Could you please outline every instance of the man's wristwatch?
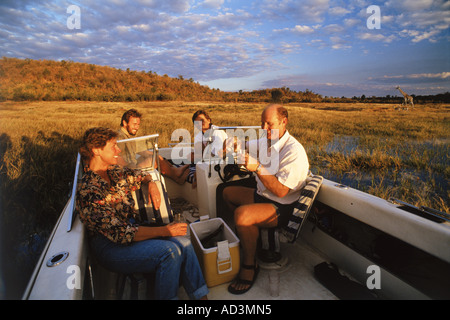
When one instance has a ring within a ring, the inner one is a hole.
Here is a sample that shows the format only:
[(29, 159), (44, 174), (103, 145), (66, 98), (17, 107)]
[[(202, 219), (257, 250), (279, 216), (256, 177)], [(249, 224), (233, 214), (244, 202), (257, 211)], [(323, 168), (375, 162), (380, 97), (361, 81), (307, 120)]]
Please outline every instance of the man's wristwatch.
[(259, 174), (259, 172), (261, 168), (261, 164), (260, 162), (254, 172), (257, 174)]

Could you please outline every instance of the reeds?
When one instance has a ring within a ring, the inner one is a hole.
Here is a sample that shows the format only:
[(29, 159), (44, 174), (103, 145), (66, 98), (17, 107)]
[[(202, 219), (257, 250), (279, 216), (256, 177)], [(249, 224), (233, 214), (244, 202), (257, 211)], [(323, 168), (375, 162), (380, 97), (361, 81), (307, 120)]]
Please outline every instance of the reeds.
[[(261, 103), (159, 102), (144, 103), (106, 102), (67, 102), (0, 102), (0, 197), (1, 212), (0, 221), (4, 252), (4, 273), (16, 275), (4, 279), (8, 287), (23, 289), (39, 255), (46, 239), (68, 198), (75, 169), (75, 161), (79, 142), (86, 129), (96, 126), (105, 126), (118, 129), (122, 114), (128, 109), (136, 107), (143, 115), (140, 134), (160, 133), (159, 145), (165, 148), (171, 141), (171, 134), (175, 129), (184, 128), (192, 131), (192, 114), (199, 109), (206, 109), (216, 125), (260, 125), (260, 113), (266, 105)], [(448, 188), (450, 173), (449, 159), (450, 137), (449, 105), (419, 105), (409, 111), (395, 111), (395, 105), (326, 103), (298, 103), (287, 105), (289, 116), (288, 130), (305, 146), (313, 173), (386, 199), (394, 197), (415, 205), (423, 205), (439, 210), (449, 212), (449, 193)], [(22, 284), (14, 283), (15, 278), (24, 280)]]
[[(305, 147), (309, 156), (312, 172), (384, 198), (393, 196), (412, 203), (424, 205), (443, 211), (449, 211), (448, 202), (450, 128), (448, 112), (450, 107), (443, 105), (420, 105), (409, 111), (394, 111), (394, 105), (320, 103), (287, 104), (289, 115), (288, 129)], [(160, 147), (168, 146), (172, 132), (179, 128), (192, 129), (191, 115), (198, 109), (206, 109), (216, 125), (260, 125), (260, 113), (266, 104), (190, 102), (173, 102), (126, 103), (98, 102), (4, 102), (0, 104), (0, 147), (1, 153), (0, 164), (3, 212), (12, 215), (19, 211), (26, 215), (33, 215), (45, 223), (56, 219), (65, 203), (70, 188), (79, 140), (86, 129), (95, 126), (119, 127), (121, 115), (129, 108), (137, 108), (143, 115), (140, 134), (160, 133)], [(18, 200), (25, 197), (27, 201)]]

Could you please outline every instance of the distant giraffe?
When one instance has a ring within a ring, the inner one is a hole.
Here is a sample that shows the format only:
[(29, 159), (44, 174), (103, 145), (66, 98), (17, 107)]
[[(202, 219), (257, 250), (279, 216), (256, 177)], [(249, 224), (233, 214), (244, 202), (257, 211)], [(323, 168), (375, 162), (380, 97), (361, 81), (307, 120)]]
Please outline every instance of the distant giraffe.
[(396, 88), (397, 89), (402, 93), (402, 94), (404, 98), (404, 102), (403, 105), (406, 106), (409, 104), (411, 104), (412, 108), (414, 108), (413, 97), (404, 92), (398, 85)]

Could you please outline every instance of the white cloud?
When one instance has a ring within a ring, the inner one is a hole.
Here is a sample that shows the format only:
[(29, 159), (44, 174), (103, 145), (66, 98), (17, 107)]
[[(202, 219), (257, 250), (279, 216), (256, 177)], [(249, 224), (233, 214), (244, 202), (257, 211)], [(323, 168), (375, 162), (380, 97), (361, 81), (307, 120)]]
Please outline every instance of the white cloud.
[(348, 19), (346, 19), (342, 22), (344, 22), (344, 26), (347, 27), (353, 27), (358, 25), (362, 23), (362, 20), (358, 19), (350, 18)]
[(385, 3), (386, 8), (387, 7), (391, 7), (406, 11), (412, 12), (416, 12), (421, 10), (425, 10), (431, 8), (434, 3), (437, 3), (441, 1), (429, 0), (390, 0)]
[(444, 80), (448, 78), (450, 78), (450, 72), (442, 72), (440, 73), (429, 73), (413, 74), (407, 75), (389, 76), (385, 75), (384, 78), (387, 79), (440, 79)]
[(413, 84), (417, 86), (421, 86), (426, 85), (429, 87), (433, 86), (438, 87), (438, 86), (442, 87), (442, 84), (447, 84), (447, 91), (448, 89), (448, 82), (450, 78), (450, 72), (441, 72), (437, 73), (418, 73), (414, 74), (392, 75), (384, 75), (380, 77), (369, 77), (368, 80), (373, 83), (385, 84), (396, 85), (401, 84), (405, 85), (409, 85)]
[(350, 46), (347, 41), (338, 36), (331, 36), (330, 39), (332, 43), (331, 48), (335, 50), (349, 49), (351, 48), (351, 44)]
[(218, 9), (223, 5), (224, 1), (225, 0), (205, 0), (201, 5), (201, 6), (212, 9)]
[(344, 26), (337, 24), (331, 24), (322, 28), (326, 33), (330, 34), (343, 33), (344, 29), (345, 30)]
[(314, 29), (309, 26), (296, 25), (292, 30), (294, 32), (304, 34), (313, 33), (314, 31)]
[(436, 29), (429, 31), (423, 32), (425, 31), (411, 30), (407, 30), (405, 29), (400, 32), (400, 36), (408, 37), (412, 38), (412, 42), (416, 43), (425, 40), (429, 40), (430, 42), (434, 42), (436, 41), (434, 37), (434, 36), (438, 35), (441, 31), (437, 29)]
[(341, 7), (334, 7), (329, 9), (329, 13), (332, 15), (338, 16), (342, 16), (350, 13), (351, 11), (345, 8)]
[[(425, 61), (419, 72), (430, 70), (429, 77), (406, 77), (397, 79), (404, 81), (448, 81), (448, 75), (443, 78), (430, 76), (447, 70), (438, 69), (448, 63), (448, 53), (442, 51), (449, 39), (448, 30), (450, 23), (450, 1), (439, 0), (407, 1), (390, 1), (381, 7), (381, 30), (368, 30), (366, 26), (366, 9), (374, 1), (366, 0), (264, 0), (252, 1), (208, 0), (173, 0), (169, 1), (151, 0), (124, 1), (118, 0), (101, 1), (91, 0), (51, 0), (44, 2), (32, 0), (2, 0), (0, 4), (0, 56), (11, 56), (36, 59), (70, 60), (105, 65), (123, 69), (150, 70), (171, 76), (182, 75), (202, 82), (219, 79), (245, 79), (249, 82), (244, 88), (261, 82), (260, 74), (276, 73), (277, 77), (285, 71), (299, 70), (304, 67), (314, 69), (317, 73), (328, 62), (343, 61), (354, 68), (348, 75), (367, 71), (367, 65), (362, 65), (361, 56), (372, 52), (372, 41), (378, 49), (377, 53), (389, 65), (398, 65), (399, 53), (396, 57), (388, 56), (382, 50), (388, 46), (395, 53), (394, 46), (407, 41), (425, 46), (438, 42), (430, 51), (420, 50), (421, 56), (414, 57), (414, 61)], [(66, 23), (67, 15), (64, 7), (73, 1), (81, 7), (81, 30), (68, 30)], [(326, 70), (326, 81), (316, 81), (318, 88), (325, 88), (328, 83), (339, 82), (330, 78)], [(284, 54), (289, 54), (289, 59), (277, 60)], [(409, 52), (407, 57), (412, 59), (416, 52)], [(343, 55), (334, 50), (346, 50)], [(304, 66), (305, 60), (310, 65)]]
[(325, 15), (329, 9), (329, 0), (305, 0), (301, 1), (295, 0), (285, 0), (281, 1), (275, 0), (263, 0), (258, 2), (258, 6), (263, 14), (264, 17), (271, 19), (279, 20), (292, 19), (293, 21), (312, 22), (319, 22), (323, 21)]
[(292, 43), (282, 43), (280, 47), (280, 51), (284, 54), (289, 54), (294, 52), (298, 52), (301, 48), (301, 45)]
[(362, 33), (358, 34), (358, 38), (362, 40), (367, 40), (376, 42), (380, 42), (391, 43), (396, 39), (395, 35), (386, 36), (380, 33), (373, 33), (365, 32), (367, 33)]

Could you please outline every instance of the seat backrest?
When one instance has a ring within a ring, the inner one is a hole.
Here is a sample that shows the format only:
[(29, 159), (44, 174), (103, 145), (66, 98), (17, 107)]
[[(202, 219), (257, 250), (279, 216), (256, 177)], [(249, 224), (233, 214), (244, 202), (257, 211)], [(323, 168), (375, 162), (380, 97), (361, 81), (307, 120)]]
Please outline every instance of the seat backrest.
[(150, 173), (159, 190), (161, 197), (161, 204), (159, 209), (155, 211), (153, 204), (148, 198), (148, 184), (142, 184), (140, 189), (131, 192), (135, 203), (135, 209), (140, 213), (141, 223), (152, 225), (166, 225), (173, 221), (173, 215), (168, 195), (161, 176), (161, 172), (156, 168), (160, 168), (159, 161), (158, 134), (150, 135), (120, 140), (117, 142), (123, 153), (124, 160), (131, 165), (136, 165), (139, 169)]
[(139, 213), (143, 224), (154, 225), (158, 226), (170, 224), (174, 220), (169, 198), (167, 192), (164, 187), (164, 184), (160, 181), (154, 181), (158, 187), (161, 197), (161, 204), (159, 209), (155, 210), (153, 205), (151, 201), (148, 201), (148, 184), (143, 184), (140, 189), (131, 192), (135, 202), (135, 208)]
[(304, 223), (307, 219), (311, 208), (317, 194), (318, 193), (323, 181), (323, 177), (321, 176), (315, 175), (308, 179), (306, 186), (302, 190), (299, 199), (294, 209), (287, 225), (282, 230), (283, 235), (286, 237), (287, 241), (292, 243), (296, 240), (300, 233), (302, 227)]

